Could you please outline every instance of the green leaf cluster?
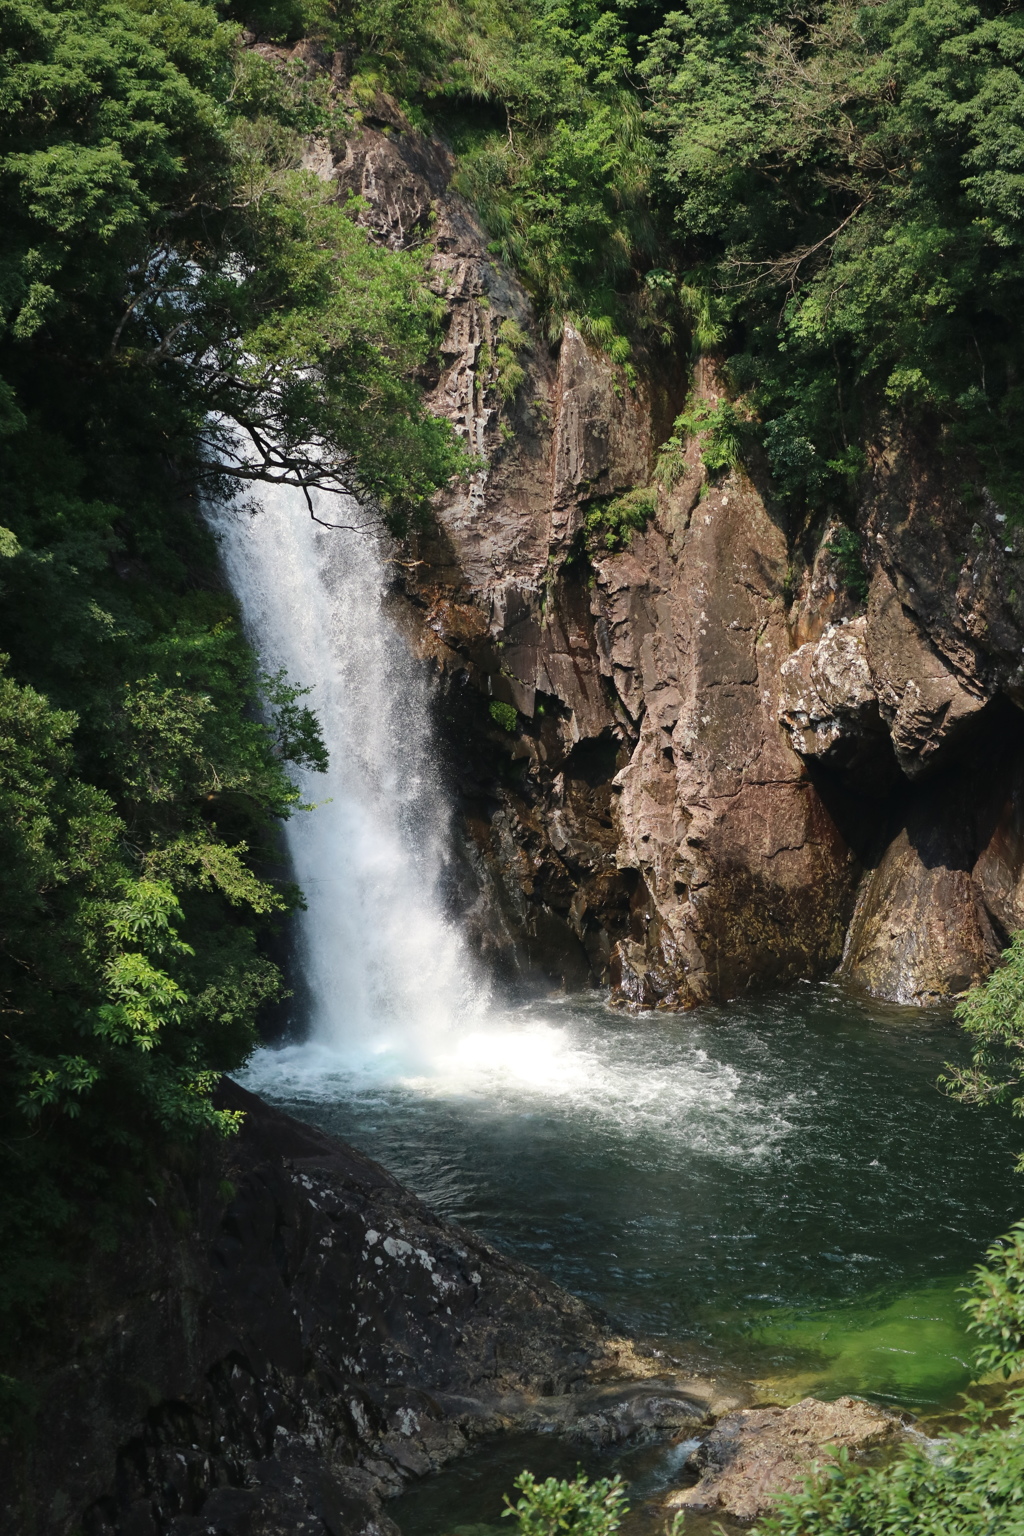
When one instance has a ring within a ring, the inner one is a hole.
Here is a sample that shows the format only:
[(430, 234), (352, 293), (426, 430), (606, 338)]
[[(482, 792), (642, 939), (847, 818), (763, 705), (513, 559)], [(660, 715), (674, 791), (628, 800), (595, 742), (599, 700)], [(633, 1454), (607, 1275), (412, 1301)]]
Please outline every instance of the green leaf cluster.
[(295, 65), (279, 69), (241, 46), (239, 31), (196, 0), (133, 5), (129, 0), (80, 0), (67, 5), (5, 0), (1, 13), (0, 138), (4, 218), (0, 235), (0, 309), (9, 341), (4, 372), (15, 412), (31, 405), (19, 374), (21, 341), (71, 359), (110, 411), (163, 417), (165, 435), (191, 447), (194, 472), (214, 488), (229, 468), (236, 481), (268, 478), (371, 496), (397, 521), (415, 511), (466, 459), (448, 426), (423, 412), (414, 377), (432, 350), (442, 302), (426, 285), (423, 251), (398, 253), (378, 247), (333, 190), (300, 164), (309, 133), (330, 134), (338, 113), (328, 77)]
[(714, 315), (734, 383), (762, 421), (769, 460), (781, 494), (814, 503), (842, 493), (863, 466), (863, 449), (893, 418), (924, 424), (935, 437), (979, 463), (996, 495), (1012, 503), (1024, 487), (1021, 452), (1022, 192), (1024, 185), (1024, 19), (1016, 6), (943, 0), (892, 0), (866, 7), (857, 0), (747, 5), (728, 0), (692, 0), (653, 32), (640, 67), (650, 95), (648, 126), (661, 144), (658, 172), (661, 202), (674, 221), (676, 259), (686, 272), (685, 288), (704, 294), (704, 316)]
[(850, 499), (873, 442), (902, 426), (922, 428), (1011, 509), (1024, 503), (1024, 435), (1021, 431), (1021, 200), (1024, 183), (1024, 26), (1019, 8), (996, 0), (890, 0), (871, 6), (856, 0), (691, 0), (681, 8), (638, 0), (367, 0), (346, 10), (336, 25), (355, 59), (357, 96), (369, 106), (381, 89), (396, 92), (416, 121), (438, 124), (457, 153), (457, 184), (482, 213), (497, 252), (523, 276), (556, 335), (566, 319), (631, 372), (638, 337), (673, 345), (687, 331), (697, 351), (714, 351), (764, 453), (779, 498), (815, 507)]
[(987, 1254), (988, 1263), (976, 1268), (967, 1308), (971, 1318), (969, 1329), (980, 1341), (977, 1359), (978, 1368), (985, 1372), (998, 1372), (1007, 1377), (1020, 1374), (1024, 1369), (1024, 1223), (1016, 1223), (1006, 1236), (991, 1246)]
[(574, 1480), (559, 1480), (553, 1477), (541, 1481), (528, 1471), (523, 1471), (512, 1485), (521, 1495), (514, 1506), (507, 1497), (504, 1516), (516, 1518), (521, 1536), (560, 1536), (563, 1532), (576, 1536), (612, 1536), (620, 1525), (627, 1497), (622, 1477), (596, 1479), (592, 1482), (582, 1473)]
[(584, 517), (584, 535), (588, 546), (614, 553), (629, 548), (634, 532), (643, 531), (657, 511), (657, 492), (650, 488), (636, 488), (624, 494), (592, 507)]
[(845, 525), (841, 525), (833, 530), (828, 540), (828, 547), (838, 575), (849, 594), (858, 602), (865, 602), (869, 591), (869, 582), (864, 560), (864, 538), (854, 529)]
[(497, 389), (502, 400), (506, 403), (514, 399), (518, 391), (526, 379), (526, 371), (519, 360), (520, 353), (529, 346), (529, 337), (514, 319), (506, 318), (498, 327), (495, 361), (497, 372)]
[[(971, 1063), (965, 1068), (946, 1067), (948, 1075), (941, 1080), (948, 1091), (963, 1102), (979, 1105), (1007, 1105), (1015, 1116), (1024, 1116), (1024, 930), (1012, 934), (1010, 944), (1001, 957), (1002, 962), (985, 983), (972, 987), (957, 1005), (954, 1015), (972, 1042)], [(1023, 1155), (1017, 1169), (1024, 1172)]]
[(710, 479), (714, 482), (740, 462), (742, 433), (746, 424), (741, 411), (727, 399), (691, 401), (675, 421), (672, 434), (660, 448), (655, 468), (655, 478), (667, 489), (671, 489), (684, 474), (687, 443), (695, 438), (699, 442), (700, 460)]
[(504, 730), (509, 733), (515, 733), (519, 726), (519, 717), (518, 712), (513, 705), (501, 700), (492, 700), (489, 704), (489, 713), (493, 721)]
[(956, 1536), (1020, 1536), (1024, 1529), (1024, 1396), (1017, 1394), (1010, 1402), (1007, 1425), (996, 1427), (973, 1423), (965, 1432), (945, 1436), (934, 1450), (911, 1446), (889, 1467), (863, 1469), (842, 1456), (810, 1482), (802, 1493), (784, 1500), (777, 1514), (756, 1523), (754, 1536)]

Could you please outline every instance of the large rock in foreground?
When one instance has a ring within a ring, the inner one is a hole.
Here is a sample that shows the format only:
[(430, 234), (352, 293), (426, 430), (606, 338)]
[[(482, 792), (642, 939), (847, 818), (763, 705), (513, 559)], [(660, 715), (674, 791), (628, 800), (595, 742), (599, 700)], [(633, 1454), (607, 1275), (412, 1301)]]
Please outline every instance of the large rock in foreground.
[(543, 1277), (433, 1214), (378, 1164), (228, 1083), (223, 1102), (246, 1113), (243, 1130), (229, 1142), (208, 1146), (199, 1167), (167, 1175), (161, 1204), (144, 1203), (114, 1254), (96, 1253), (36, 1358), (4, 1363), (31, 1389), (37, 1404), (25, 1433), (0, 1440), (0, 1502), (5, 1536), (382, 1536), (396, 1531), (379, 1500), (463, 1450), (479, 1433), (514, 1426), (560, 1428), (602, 1443), (699, 1424), (712, 1406), (713, 1386), (664, 1376), (665, 1362), (610, 1337), (590, 1309)]
[(901, 1417), (848, 1396), (831, 1403), (807, 1398), (790, 1408), (774, 1407), (742, 1410), (724, 1417), (692, 1455), (689, 1465), (702, 1471), (700, 1481), (693, 1487), (668, 1495), (667, 1508), (711, 1510), (746, 1522), (766, 1514), (784, 1495), (798, 1491), (804, 1479), (817, 1468), (834, 1460), (841, 1449), (856, 1457), (896, 1445), (907, 1434)]

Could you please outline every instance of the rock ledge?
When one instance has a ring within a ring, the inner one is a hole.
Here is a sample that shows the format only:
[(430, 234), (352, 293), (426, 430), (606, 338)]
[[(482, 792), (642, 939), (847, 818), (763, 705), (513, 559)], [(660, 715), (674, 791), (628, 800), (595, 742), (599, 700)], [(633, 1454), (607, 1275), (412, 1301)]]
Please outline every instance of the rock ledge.
[(897, 1445), (908, 1434), (901, 1416), (848, 1396), (829, 1403), (807, 1397), (794, 1406), (745, 1409), (724, 1417), (686, 1463), (702, 1472), (697, 1486), (672, 1492), (665, 1501), (666, 1508), (711, 1510), (744, 1521), (754, 1520), (769, 1511), (783, 1495), (798, 1491), (803, 1480), (818, 1467), (835, 1460), (835, 1453), (841, 1450), (858, 1457)]

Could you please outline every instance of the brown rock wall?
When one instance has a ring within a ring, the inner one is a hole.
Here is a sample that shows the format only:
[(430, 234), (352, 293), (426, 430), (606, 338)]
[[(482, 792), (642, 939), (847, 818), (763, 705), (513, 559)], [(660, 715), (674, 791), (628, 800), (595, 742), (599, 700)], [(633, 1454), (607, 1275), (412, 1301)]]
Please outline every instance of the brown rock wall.
[[(854, 862), (776, 720), (780, 664), (789, 651), (782, 587), (787, 555), (785, 538), (752, 485), (734, 475), (689, 510), (677, 505), (671, 546), (657, 531), (636, 542), (636, 558), (617, 556), (598, 566), (597, 593), (618, 599), (606, 626), (613, 643), (608, 658), (621, 697), (644, 701), (638, 743), (627, 768), (619, 774), (623, 836), (620, 860), (640, 870), (659, 919), (647, 958), (674, 981), (667, 1000), (684, 1004), (734, 994), (752, 984), (820, 973), (837, 963), (856, 876)], [(631, 573), (646, 602), (624, 603), (621, 584)], [(624, 956), (634, 974), (641, 968), (635, 941)]]
[[(858, 521), (870, 594), (864, 606), (849, 583), (849, 531), (832, 515), (793, 536), (755, 485), (738, 471), (710, 488), (693, 450), (682, 480), (628, 549), (605, 553), (583, 533), (586, 514), (603, 499), (649, 482), (656, 442), (689, 389), (714, 399), (722, 390), (713, 366), (638, 355), (637, 388), (571, 324), (551, 346), (520, 282), (494, 260), (477, 216), (449, 187), (453, 164), (445, 146), (412, 130), (384, 98), (357, 128), (313, 155), (318, 173), (366, 199), (365, 221), (383, 241), (401, 246), (432, 228), (434, 281), (448, 304), (441, 370), (428, 383), (434, 408), (448, 416), (484, 462), (469, 484), (438, 498), (435, 527), (416, 536), (411, 560), (396, 566), (396, 606), (421, 654), (437, 668), (459, 743), (452, 748), (453, 784), (464, 814), (467, 877), (461, 905), (484, 950), (520, 957), (566, 985), (610, 981), (623, 1002), (680, 1007), (763, 983), (825, 973), (840, 961), (851, 980), (885, 997), (931, 1002), (986, 972), (1021, 907), (1015, 780), (1003, 780), (1003, 820), (961, 836), (963, 792), (930, 787), (967, 772), (988, 740), (993, 699), (1024, 699), (1024, 533), (1013, 533), (990, 497), (968, 507), (957, 490), (967, 475), (927, 440), (894, 431), (871, 460)], [(519, 328), (524, 382), (506, 399), (497, 363), (500, 326), (509, 319)], [(487, 717), (488, 699), (516, 708), (520, 728), (509, 737)]]
[[(1010, 933), (1024, 918), (1017, 894), (1021, 851), (1014, 832), (1021, 781), (1020, 728), (1021, 674), (1024, 608), (1018, 595), (1024, 540), (986, 493), (973, 504), (964, 499), (969, 470), (911, 434), (894, 434), (872, 463), (859, 518), (870, 590), (864, 614), (827, 630), (796, 652), (784, 668), (788, 689), (781, 717), (804, 758), (838, 770), (845, 785), (874, 800), (851, 813), (874, 830), (854, 838), (868, 862), (841, 970), (877, 996), (912, 1004), (942, 1001), (989, 973)], [(835, 663), (854, 628), (864, 649), (844, 667)]]

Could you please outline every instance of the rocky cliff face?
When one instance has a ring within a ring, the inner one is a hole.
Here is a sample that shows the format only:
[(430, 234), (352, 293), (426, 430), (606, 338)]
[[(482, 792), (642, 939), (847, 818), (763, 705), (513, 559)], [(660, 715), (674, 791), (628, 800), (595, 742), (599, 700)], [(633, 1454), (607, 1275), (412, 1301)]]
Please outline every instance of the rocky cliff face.
[[(993, 504), (969, 508), (955, 494), (956, 464), (938, 462), (926, 445), (895, 438), (875, 455), (858, 521), (863, 554), (850, 555), (850, 532), (833, 521), (797, 535), (785, 526), (764, 488), (739, 470), (710, 486), (694, 447), (674, 491), (660, 491), (656, 517), (622, 549), (596, 547), (585, 518), (607, 498), (650, 484), (654, 451), (688, 391), (717, 398), (714, 366), (640, 357), (636, 387), (570, 324), (550, 346), (518, 281), (490, 255), (486, 233), (450, 184), (454, 165), (443, 144), (416, 133), (383, 98), (342, 141), (310, 154), (318, 173), (366, 199), (365, 220), (381, 239), (400, 246), (432, 229), (435, 281), (449, 307), (441, 373), (430, 382), (433, 403), (469, 440), (485, 467), (437, 506), (435, 524), (396, 567), (396, 608), (413, 644), (438, 669), (467, 858), (459, 901), (483, 948), (508, 960), (514, 950), (568, 986), (600, 981), (629, 1005), (677, 1007), (836, 969), (880, 997), (923, 1003), (952, 994), (989, 969), (1008, 931), (1024, 921), (1019, 704), (1024, 702), (1024, 545)], [(507, 734), (486, 712), (490, 700), (515, 706), (518, 728)], [(862, 568), (870, 585), (866, 603), (853, 595)]]

